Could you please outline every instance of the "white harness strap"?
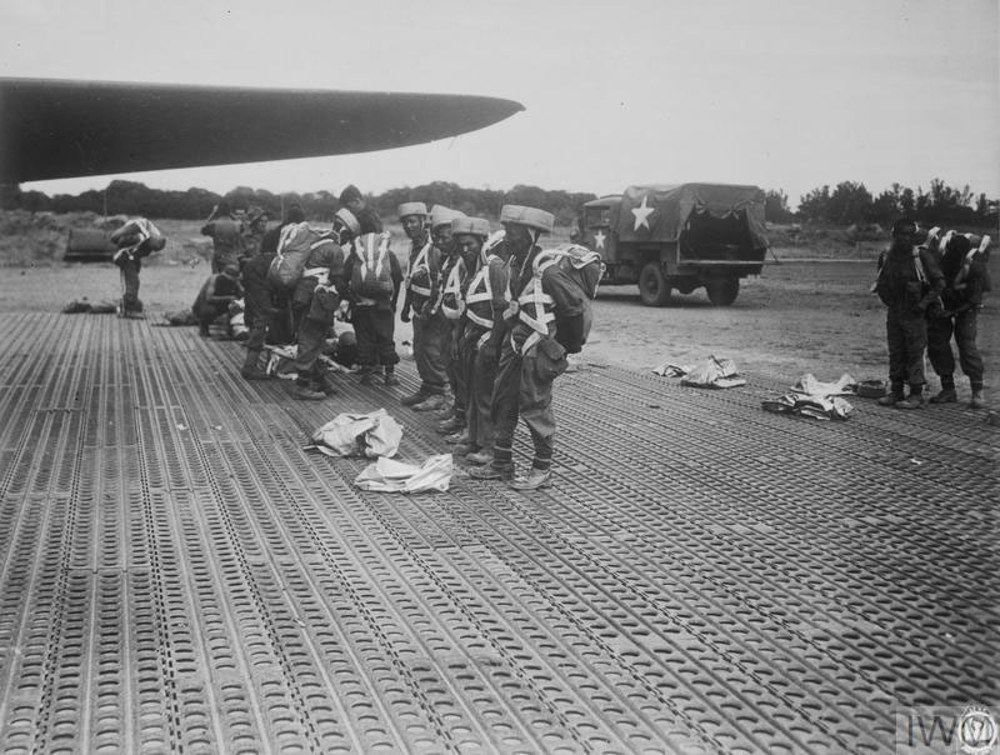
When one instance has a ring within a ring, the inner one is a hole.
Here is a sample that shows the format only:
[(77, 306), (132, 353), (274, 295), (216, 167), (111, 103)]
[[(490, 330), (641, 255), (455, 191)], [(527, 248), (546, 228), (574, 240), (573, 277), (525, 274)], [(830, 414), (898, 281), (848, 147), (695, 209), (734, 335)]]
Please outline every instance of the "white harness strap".
[[(956, 276), (953, 284), (955, 288), (964, 288), (963, 282), (968, 275), (972, 264), (977, 255), (984, 252), (989, 246), (992, 238), (988, 235), (984, 235), (978, 247), (970, 250), (964, 258), (962, 266)], [(966, 234), (967, 237), (971, 237), (971, 234)]]
[[(545, 269), (556, 263), (556, 259), (544, 261), (539, 265), (539, 261), (536, 257), (532, 279), (518, 299), (518, 318), (533, 330), (521, 347), (520, 353), (524, 354), (544, 335), (549, 335), (548, 324), (554, 321), (555, 317), (551, 310), (554, 301), (550, 295), (544, 293), (541, 283), (541, 276)], [(511, 342), (514, 345), (513, 338)]]
[(373, 271), (375, 279), (381, 279), (386, 262), (386, 256), (388, 252), (388, 244), (389, 234), (381, 233), (376, 246), (374, 234), (363, 237), (361, 248), (358, 254), (361, 262), (360, 269), (361, 281), (369, 277), (369, 271)]
[(432, 247), (432, 242), (428, 241), (421, 250), (413, 261), (408, 272), (405, 283), (405, 287), (417, 294), (427, 297), (431, 295), (431, 288), (413, 284), (412, 279), (413, 274), (421, 268), (427, 270), (429, 278), (430, 272), (428, 261), (428, 256), (429, 252)]
[[(452, 267), (440, 297), (439, 306), (446, 318), (456, 320), (460, 318), (466, 307), (466, 303), (463, 299), (461, 288), (462, 281), (465, 276), (465, 264), (463, 259), (459, 258)], [(453, 296), (456, 306), (452, 307), (449, 303), (449, 295)]]
[[(495, 260), (500, 261), (500, 257), (491, 254), (484, 259), (469, 285), (465, 299), (465, 314), (473, 323), (488, 329), (493, 329), (494, 321), (492, 317), (486, 318), (481, 316), (473, 310), (472, 305), (484, 302), (492, 302), (493, 296), (492, 285), (489, 273), (489, 266)], [(509, 289), (505, 293), (508, 301), (511, 299)]]

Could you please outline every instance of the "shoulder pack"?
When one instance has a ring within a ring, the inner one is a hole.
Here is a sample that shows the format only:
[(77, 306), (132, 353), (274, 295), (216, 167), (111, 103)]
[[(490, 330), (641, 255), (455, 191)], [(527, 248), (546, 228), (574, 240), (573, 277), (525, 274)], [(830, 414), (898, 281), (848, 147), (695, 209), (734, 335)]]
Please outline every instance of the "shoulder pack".
[(354, 253), (357, 257), (352, 271), (351, 286), (354, 292), (366, 297), (379, 297), (392, 296), (393, 286), (389, 244), (390, 236), (388, 232), (365, 234), (356, 239), (354, 245)]
[(268, 279), (276, 285), (289, 288), (295, 285), (302, 277), (310, 252), (317, 243), (324, 243), (321, 239), (321, 233), (311, 228), (307, 222), (288, 224), (281, 229), (276, 254), (271, 263), (268, 273)]
[(536, 257), (534, 263), (534, 275), (539, 276), (552, 265), (558, 265), (565, 274), (567, 279), (574, 283), (582, 294), (583, 310), (584, 342), (589, 335), (593, 319), (592, 300), (596, 297), (600, 282), (604, 274), (605, 266), (599, 253), (577, 244), (565, 243), (551, 248), (543, 249)]

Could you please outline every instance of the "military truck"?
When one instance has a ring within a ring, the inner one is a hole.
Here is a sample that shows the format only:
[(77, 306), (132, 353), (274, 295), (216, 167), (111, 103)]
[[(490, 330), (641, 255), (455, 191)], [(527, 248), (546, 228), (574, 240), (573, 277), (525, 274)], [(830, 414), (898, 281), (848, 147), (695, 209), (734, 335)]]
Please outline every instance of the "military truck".
[(638, 284), (641, 301), (648, 306), (662, 306), (668, 303), (672, 288), (685, 295), (703, 286), (713, 306), (728, 306), (737, 299), (742, 278), (761, 273), (768, 245), (765, 235), (764, 211), (765, 197), (763, 190), (754, 186), (696, 183), (676, 185), (629, 186), (623, 194), (603, 197), (585, 204), (580, 218), (579, 241), (602, 255), (606, 266), (604, 284)]

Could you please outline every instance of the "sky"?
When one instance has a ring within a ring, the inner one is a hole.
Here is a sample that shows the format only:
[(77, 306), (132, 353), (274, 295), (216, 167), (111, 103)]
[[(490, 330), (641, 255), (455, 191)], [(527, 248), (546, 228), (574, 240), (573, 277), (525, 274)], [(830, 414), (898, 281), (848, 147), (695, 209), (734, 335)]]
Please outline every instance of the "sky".
[(425, 145), (354, 155), (35, 182), (21, 186), (51, 195), (103, 188), (116, 177), (161, 189), (205, 188), (222, 194), (240, 185), (277, 192), (339, 191), (350, 182), (371, 193), (438, 180), (502, 190), (523, 184), (603, 195), (620, 192), (630, 184), (696, 181), (753, 184), (786, 192), (793, 208), (812, 188), (859, 180), (875, 195), (895, 183), (927, 189), (932, 179), (1000, 197), (1000, 15), (997, 0), (623, 0), (490, 0), (478, 4), (464, 0), (242, 0), (238, 3), (212, 0), (0, 0), (0, 76), (273, 87), (481, 94), (517, 100), (527, 109), (487, 129)]

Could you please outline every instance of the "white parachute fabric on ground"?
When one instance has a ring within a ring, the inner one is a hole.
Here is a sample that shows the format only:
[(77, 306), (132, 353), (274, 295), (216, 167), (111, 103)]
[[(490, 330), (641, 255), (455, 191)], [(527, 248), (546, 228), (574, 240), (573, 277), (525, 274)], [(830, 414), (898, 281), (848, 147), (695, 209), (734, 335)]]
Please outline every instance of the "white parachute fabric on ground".
[(383, 409), (367, 414), (341, 414), (315, 431), (312, 436), (316, 449), (330, 456), (364, 456), (370, 458), (390, 457), (396, 455), (402, 437), (403, 427)]
[(364, 490), (379, 492), (391, 492), (414, 493), (428, 491), (446, 492), (449, 488), (450, 482), (453, 472), (453, 458), (451, 454), (432, 455), (420, 465), (405, 463), (382, 457), (365, 468), (355, 480), (355, 485)]
[(746, 380), (739, 377), (739, 372), (732, 359), (720, 359), (714, 356), (694, 365), (675, 365), (669, 362), (665, 362), (652, 370), (658, 375), (670, 377), (682, 377), (681, 384), (687, 386), (717, 388), (730, 388), (746, 385)]
[(790, 387), (794, 393), (805, 394), (811, 396), (825, 396), (854, 395), (857, 382), (850, 374), (845, 373), (837, 380), (833, 382), (821, 382), (810, 372), (801, 377)]

